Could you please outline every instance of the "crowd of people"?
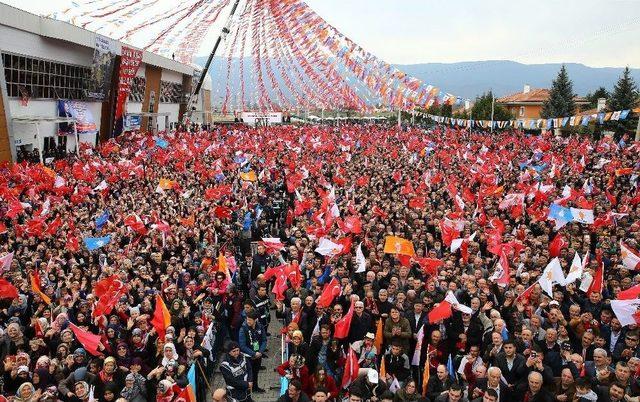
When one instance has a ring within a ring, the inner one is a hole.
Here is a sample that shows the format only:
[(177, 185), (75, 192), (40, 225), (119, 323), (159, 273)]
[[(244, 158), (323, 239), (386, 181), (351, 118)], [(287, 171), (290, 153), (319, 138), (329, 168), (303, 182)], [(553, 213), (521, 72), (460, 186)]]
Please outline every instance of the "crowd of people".
[[(0, 394), (12, 401), (248, 401), (264, 391), (265, 359), (275, 360), (282, 383), (281, 402), (368, 401), (382, 402), (429, 401), (636, 401), (640, 395), (640, 334), (635, 323), (622, 320), (610, 305), (624, 291), (633, 291), (640, 279), (626, 260), (640, 245), (640, 155), (637, 143), (546, 133), (529, 134), (517, 131), (493, 133), (438, 126), (429, 130), (375, 125), (251, 127), (239, 126), (192, 132), (176, 130), (157, 136), (134, 132), (43, 165), (28, 162), (0, 167), (0, 302), (2, 381)], [(558, 207), (594, 214), (594, 220), (555, 214)], [(220, 370), (226, 389), (212, 389), (212, 376)], [(279, 338), (282, 350), (268, 350), (268, 338)], [(562, 274), (549, 270), (555, 260)]]

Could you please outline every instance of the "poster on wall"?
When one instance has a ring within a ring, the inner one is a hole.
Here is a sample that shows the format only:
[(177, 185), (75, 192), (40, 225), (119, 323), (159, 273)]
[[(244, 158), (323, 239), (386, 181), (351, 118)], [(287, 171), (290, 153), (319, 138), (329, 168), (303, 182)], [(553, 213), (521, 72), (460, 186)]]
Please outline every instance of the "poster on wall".
[(141, 126), (142, 119), (142, 115), (126, 115), (125, 118), (124, 125), (124, 129), (129, 131), (132, 130), (139, 130)]
[(94, 53), (91, 69), (91, 76), (88, 83), (88, 88), (86, 91), (87, 98), (93, 100), (102, 101), (108, 97), (111, 84), (111, 80), (115, 59), (115, 42), (108, 38), (100, 35), (96, 35)]
[(123, 117), (126, 101), (131, 91), (131, 86), (133, 79), (136, 75), (139, 68), (142, 62), (143, 52), (126, 46), (122, 46), (118, 86), (118, 92), (115, 115), (115, 123), (114, 136), (121, 134), (124, 126)]
[[(91, 112), (88, 108), (88, 103), (83, 102), (64, 100), (58, 100), (58, 116), (76, 119), (77, 130), (78, 134), (95, 134), (97, 131), (97, 127), (93, 116)], [(59, 123), (58, 135), (73, 135), (74, 131), (73, 124), (63, 123)]]

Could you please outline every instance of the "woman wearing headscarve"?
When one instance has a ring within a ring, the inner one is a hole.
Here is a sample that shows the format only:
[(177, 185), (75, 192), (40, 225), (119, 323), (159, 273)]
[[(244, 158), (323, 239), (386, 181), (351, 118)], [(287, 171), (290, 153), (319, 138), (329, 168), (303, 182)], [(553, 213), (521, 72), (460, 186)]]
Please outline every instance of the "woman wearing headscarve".
[(35, 387), (39, 390), (44, 391), (50, 386), (56, 384), (57, 382), (52, 376), (49, 372), (48, 368), (39, 368), (35, 370), (35, 371), (32, 377), (32, 382)]
[(115, 348), (116, 357), (116, 362), (118, 367), (128, 367), (131, 363), (131, 358), (128, 345), (126, 342), (120, 341)]
[(20, 326), (17, 322), (13, 322), (8, 325), (6, 330), (4, 340), (0, 346), (0, 356), (3, 362), (8, 355), (15, 355), (19, 349), (26, 350), (28, 346), (28, 339), (23, 333)]
[(37, 402), (40, 397), (42, 390), (36, 390), (33, 384), (29, 382), (25, 382), (18, 388), (14, 402)]
[(113, 356), (108, 356), (104, 361), (102, 370), (98, 374), (100, 381), (104, 384), (112, 382), (119, 386), (120, 388), (124, 386), (124, 373), (116, 364), (116, 360)]

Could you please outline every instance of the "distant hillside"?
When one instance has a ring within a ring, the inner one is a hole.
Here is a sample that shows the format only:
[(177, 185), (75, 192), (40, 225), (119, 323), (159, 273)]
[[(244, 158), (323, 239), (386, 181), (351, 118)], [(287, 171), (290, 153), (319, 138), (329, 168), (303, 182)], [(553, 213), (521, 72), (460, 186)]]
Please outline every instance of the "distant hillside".
[[(561, 64), (523, 64), (511, 61), (473, 61), (454, 63), (429, 63), (405, 65), (396, 65), (400, 70), (429, 84), (436, 86), (447, 92), (466, 98), (472, 98), (490, 89), (499, 97), (523, 90), (524, 84), (529, 84), (533, 88), (548, 88), (560, 69)], [(574, 90), (578, 95), (583, 96), (601, 86), (611, 91), (622, 72), (623, 68), (596, 68), (574, 63), (567, 63), (566, 67), (574, 86)], [(214, 85), (213, 104), (221, 103), (226, 86), (227, 60), (216, 56), (210, 71)], [(256, 79), (252, 71), (252, 60), (245, 57), (244, 64), (244, 73), (248, 96), (254, 97), (250, 83)], [(239, 60), (234, 58), (232, 65), (231, 85), (231, 96), (239, 90), (238, 78)], [(640, 84), (640, 69), (631, 69), (636, 82)], [(195, 61), (202, 66), (206, 63), (206, 57), (200, 57)], [(281, 81), (280, 75), (276, 72), (277, 80)], [(267, 77), (264, 81), (269, 89)], [(286, 87), (281, 85), (286, 94)]]

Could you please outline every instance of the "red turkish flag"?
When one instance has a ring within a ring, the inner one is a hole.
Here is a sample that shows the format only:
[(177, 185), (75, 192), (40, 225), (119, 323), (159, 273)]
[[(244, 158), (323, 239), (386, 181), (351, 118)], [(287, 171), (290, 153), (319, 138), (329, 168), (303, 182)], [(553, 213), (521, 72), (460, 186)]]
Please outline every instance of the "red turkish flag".
[(349, 347), (349, 351), (345, 365), (345, 368), (342, 380), (342, 388), (345, 389), (352, 383), (357, 379), (359, 370), (358, 356), (356, 354), (353, 348)]
[(551, 257), (558, 257), (560, 254), (562, 249), (566, 247), (568, 244), (567, 242), (559, 232), (550, 243), (549, 246), (549, 252)]
[(412, 198), (407, 205), (411, 208), (420, 209), (424, 209), (426, 205), (426, 197), (422, 196)]
[(0, 299), (17, 299), (19, 296), (18, 292), (14, 285), (13, 285), (3, 278), (0, 278)]
[(414, 261), (418, 263), (425, 273), (432, 276), (437, 276), (437, 270), (439, 267), (445, 265), (443, 261), (438, 259), (426, 258), (414, 257)]
[(619, 300), (629, 300), (638, 298), (640, 294), (640, 284), (638, 284), (626, 290), (622, 291), (618, 293), (617, 298)]
[(340, 282), (334, 277), (329, 283), (325, 285), (321, 294), (316, 301), (317, 305), (325, 308), (331, 305), (335, 297), (339, 296), (341, 292)]
[(433, 324), (442, 320), (449, 318), (452, 314), (452, 307), (450, 303), (446, 301), (442, 301), (428, 313), (428, 318), (430, 323)]
[(335, 325), (334, 338), (339, 339), (343, 339), (347, 337), (349, 332), (353, 316), (354, 310), (354, 305), (355, 303), (352, 299), (350, 307), (348, 311)]
[(100, 344), (101, 337), (100, 336), (84, 330), (71, 323), (69, 325), (79, 342), (83, 345), (84, 349), (90, 353), (95, 356), (100, 356), (103, 354), (97, 349)]

